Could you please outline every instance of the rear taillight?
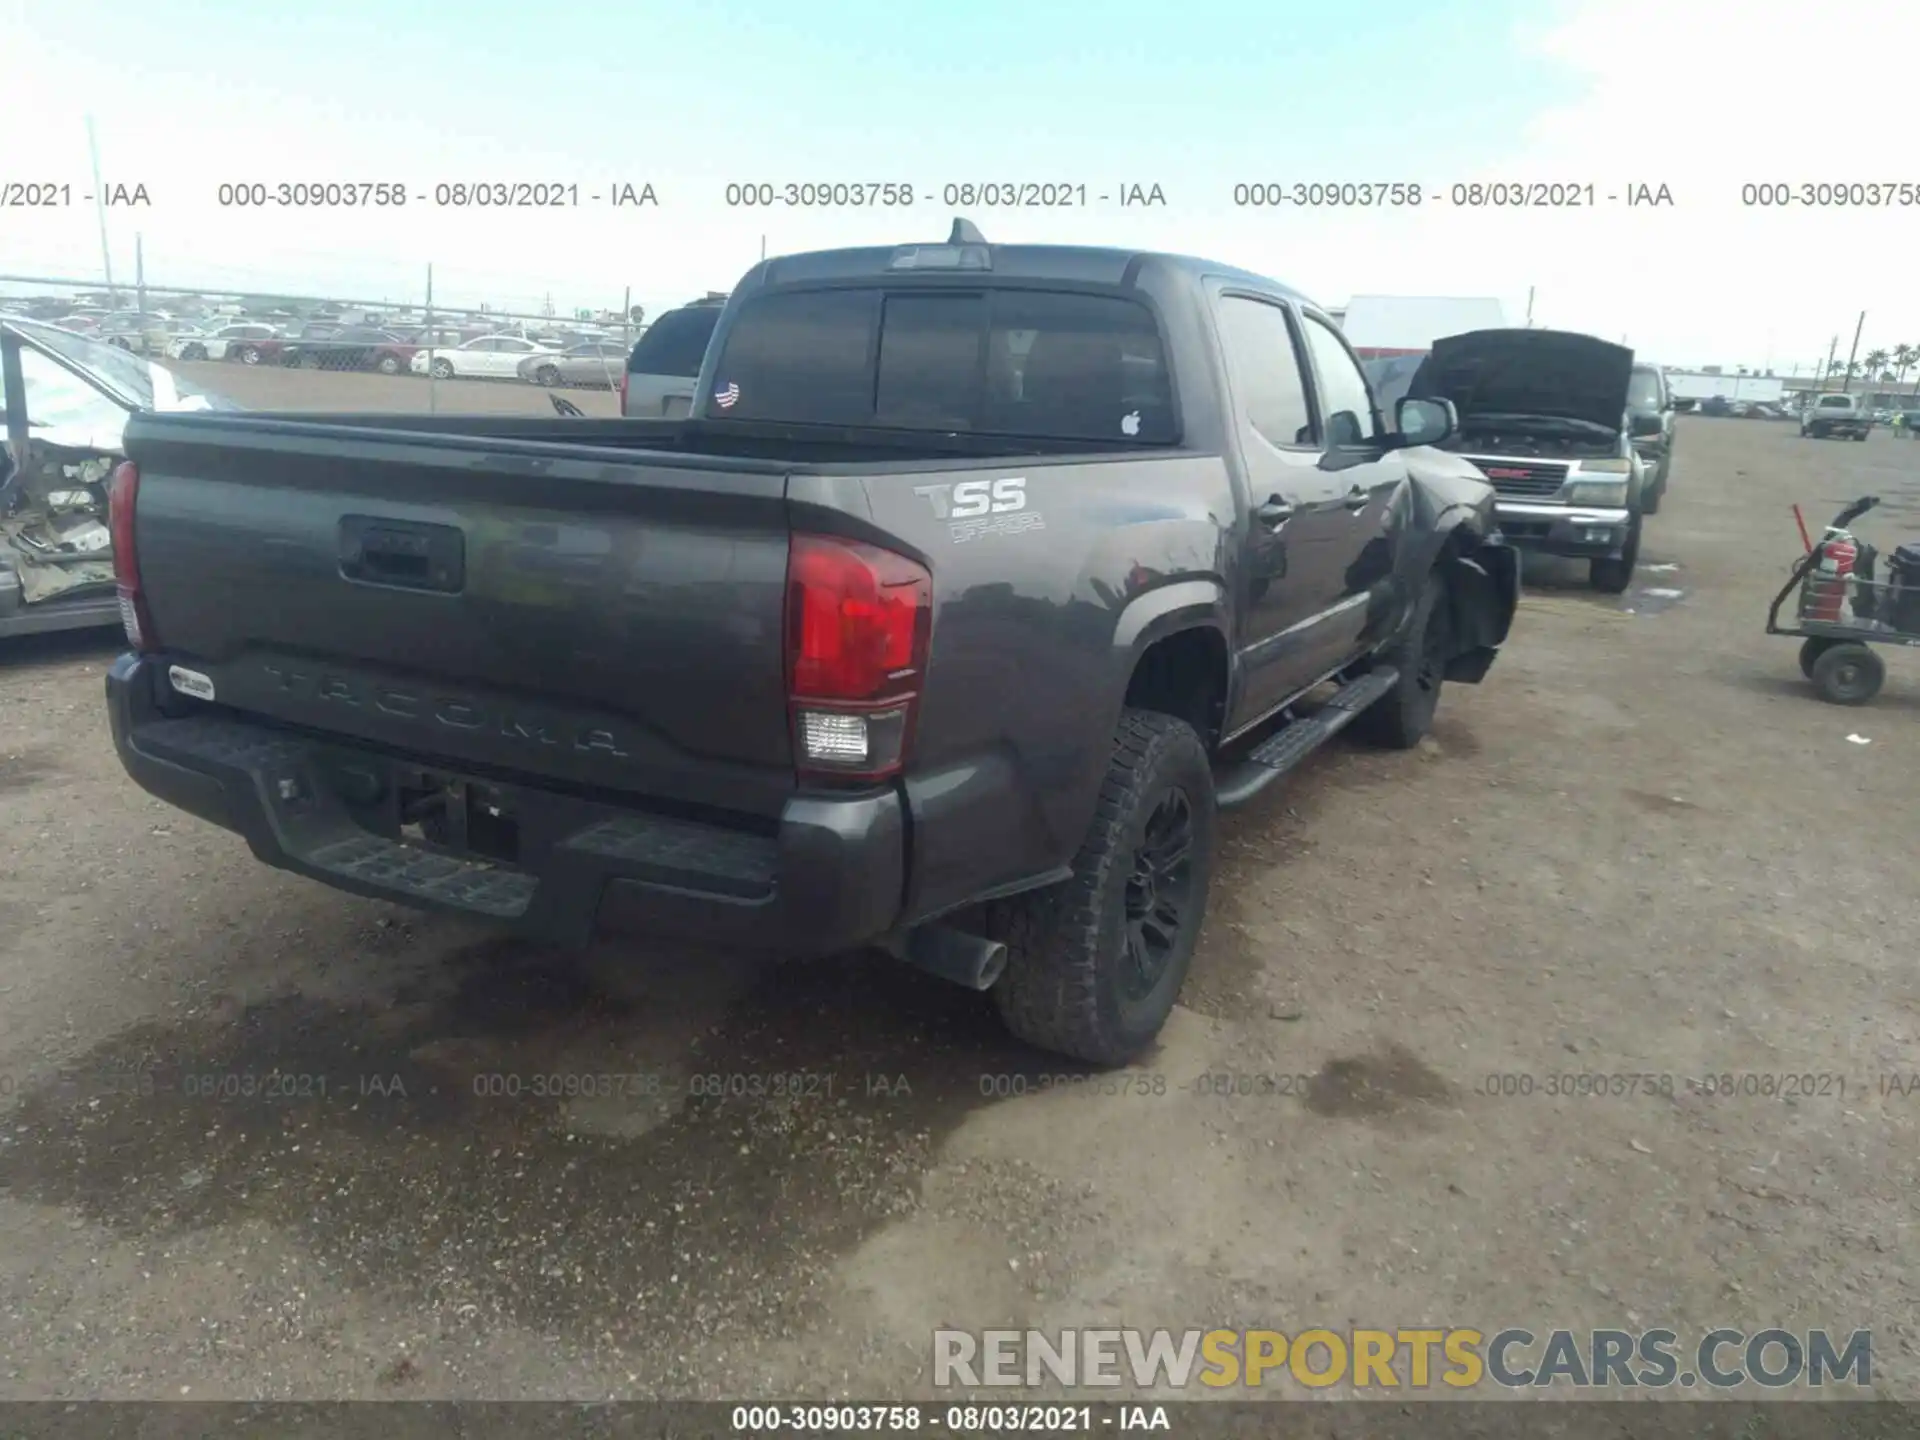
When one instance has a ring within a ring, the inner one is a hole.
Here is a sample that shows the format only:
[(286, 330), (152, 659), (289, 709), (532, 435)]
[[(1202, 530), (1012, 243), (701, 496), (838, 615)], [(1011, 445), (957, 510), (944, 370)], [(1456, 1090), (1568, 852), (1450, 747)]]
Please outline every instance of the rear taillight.
[(119, 607), (127, 639), (135, 650), (145, 652), (157, 649), (159, 642), (141, 585), (137, 551), (135, 517), (140, 472), (132, 461), (124, 461), (114, 470), (109, 493), (109, 526)]
[(788, 570), (787, 625), (789, 690), (798, 770), (805, 774), (872, 780), (899, 774), (906, 760), (926, 665), (932, 615), (932, 579), (926, 567), (906, 557), (864, 543), (843, 538), (802, 534), (792, 537)]

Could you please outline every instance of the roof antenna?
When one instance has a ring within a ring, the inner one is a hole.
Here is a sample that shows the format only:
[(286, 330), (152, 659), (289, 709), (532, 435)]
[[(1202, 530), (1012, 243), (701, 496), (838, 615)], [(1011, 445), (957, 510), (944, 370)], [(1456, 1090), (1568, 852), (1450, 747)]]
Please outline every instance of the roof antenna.
[(956, 216), (947, 243), (951, 245), (972, 244), (987, 244), (984, 236), (975, 225), (963, 218)]

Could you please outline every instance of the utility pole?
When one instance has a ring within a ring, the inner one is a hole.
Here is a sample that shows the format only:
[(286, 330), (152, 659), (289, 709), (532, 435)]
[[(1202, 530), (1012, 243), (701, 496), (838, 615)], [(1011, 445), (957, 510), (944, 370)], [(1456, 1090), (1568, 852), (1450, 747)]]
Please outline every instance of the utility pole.
[(760, 240), (760, 258), (763, 262), (766, 258), (767, 240), (767, 236), (763, 233)]
[(1864, 325), (1865, 312), (1863, 309), (1857, 322), (1855, 335), (1850, 350), (1843, 385), (1843, 392), (1850, 390), (1851, 381), (1861, 333)]
[(1525, 324), (1527, 328), (1532, 328), (1535, 293), (1535, 287), (1530, 286), (1528, 293)]
[(136, 232), (136, 311), (142, 315), (146, 314), (146, 294), (144, 284), (143, 245), (143, 235)]
[(1826, 366), (1821, 372), (1820, 378), (1824, 381), (1830, 378), (1834, 370), (1834, 362), (1837, 349), (1837, 333), (1831, 340)]
[(105, 193), (100, 171), (99, 157), (93, 120), (90, 115), (85, 118), (85, 122), (92, 167), (94, 193), (100, 238), (104, 275), (111, 300), (117, 305), (117, 295), (114, 290), (105, 211)]

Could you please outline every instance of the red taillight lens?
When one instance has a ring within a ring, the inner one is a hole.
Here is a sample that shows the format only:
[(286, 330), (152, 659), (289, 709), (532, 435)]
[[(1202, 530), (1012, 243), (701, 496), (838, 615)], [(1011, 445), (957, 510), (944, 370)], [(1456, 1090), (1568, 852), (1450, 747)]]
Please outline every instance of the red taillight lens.
[(904, 765), (917, 699), (925, 669), (932, 615), (932, 579), (919, 562), (868, 544), (838, 537), (795, 535), (790, 545), (787, 607), (790, 695), (794, 711), (796, 752), (801, 771), (871, 779), (898, 773)]
[(128, 642), (138, 651), (150, 651), (158, 648), (158, 642), (141, 584), (136, 543), (135, 513), (140, 476), (132, 461), (121, 462), (114, 472), (109, 491), (109, 526), (119, 607)]

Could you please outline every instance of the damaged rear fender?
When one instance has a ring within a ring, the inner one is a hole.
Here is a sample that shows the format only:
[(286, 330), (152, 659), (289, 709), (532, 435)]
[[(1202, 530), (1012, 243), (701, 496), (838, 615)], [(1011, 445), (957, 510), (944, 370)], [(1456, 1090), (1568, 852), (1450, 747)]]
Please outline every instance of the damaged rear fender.
[(1477, 684), (1487, 673), (1509, 633), (1519, 600), (1520, 564), (1518, 552), (1499, 538), (1477, 538), (1463, 527), (1454, 533), (1440, 564), (1450, 612), (1452, 647), (1444, 674), (1447, 680)]

